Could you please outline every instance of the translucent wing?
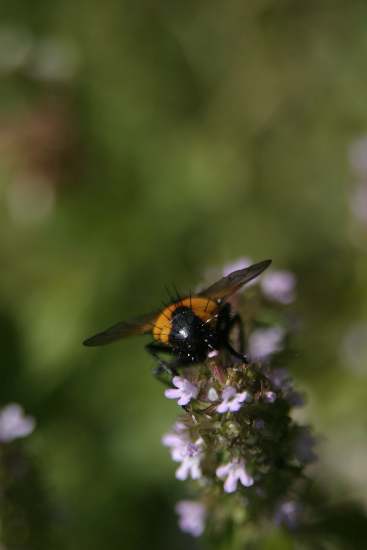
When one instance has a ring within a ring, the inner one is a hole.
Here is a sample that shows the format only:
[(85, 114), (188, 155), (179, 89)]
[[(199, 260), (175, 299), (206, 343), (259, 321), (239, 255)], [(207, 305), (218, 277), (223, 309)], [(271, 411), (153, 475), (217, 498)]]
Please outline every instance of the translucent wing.
[(120, 322), (97, 334), (87, 339), (83, 343), (84, 346), (101, 346), (129, 336), (143, 334), (152, 331), (154, 323), (160, 312), (155, 312), (137, 318), (127, 322)]
[(235, 271), (221, 279), (198, 294), (199, 296), (203, 296), (215, 300), (223, 300), (227, 298), (235, 292), (242, 286), (258, 276), (271, 264), (271, 260), (266, 260), (243, 269)]

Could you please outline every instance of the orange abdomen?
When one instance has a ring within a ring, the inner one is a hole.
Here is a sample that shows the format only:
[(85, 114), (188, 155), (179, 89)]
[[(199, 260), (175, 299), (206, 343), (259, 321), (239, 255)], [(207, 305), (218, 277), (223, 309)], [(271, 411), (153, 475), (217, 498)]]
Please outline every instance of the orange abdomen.
[(218, 305), (216, 301), (202, 297), (189, 297), (181, 300), (166, 307), (155, 320), (153, 331), (153, 335), (154, 339), (166, 344), (168, 343), (172, 324), (172, 316), (175, 310), (180, 307), (186, 307), (192, 309), (195, 315), (205, 322), (210, 321), (214, 316), (218, 309)]

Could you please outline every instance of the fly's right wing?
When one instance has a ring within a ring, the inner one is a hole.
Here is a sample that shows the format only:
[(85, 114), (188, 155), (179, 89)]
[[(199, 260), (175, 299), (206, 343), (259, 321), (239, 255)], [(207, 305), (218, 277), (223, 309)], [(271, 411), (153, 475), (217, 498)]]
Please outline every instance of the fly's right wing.
[(271, 260), (266, 260), (243, 269), (235, 271), (224, 277), (203, 291), (199, 292), (198, 296), (201, 296), (209, 298), (213, 300), (225, 300), (234, 293), (242, 286), (258, 276), (271, 264)]

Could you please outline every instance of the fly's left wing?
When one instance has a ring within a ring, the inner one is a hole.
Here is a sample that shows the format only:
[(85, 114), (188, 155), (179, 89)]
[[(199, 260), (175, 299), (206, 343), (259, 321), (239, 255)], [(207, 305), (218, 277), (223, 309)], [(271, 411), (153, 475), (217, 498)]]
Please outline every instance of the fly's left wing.
[(201, 296), (209, 298), (213, 300), (225, 300), (234, 293), (242, 286), (258, 276), (271, 264), (271, 260), (265, 260), (243, 269), (235, 271), (221, 279), (203, 291), (199, 292), (198, 296)]
[(159, 312), (154, 312), (137, 318), (127, 322), (120, 322), (97, 334), (87, 339), (83, 343), (84, 346), (100, 346), (108, 344), (120, 339), (134, 335), (144, 334), (152, 331), (156, 319), (159, 315)]

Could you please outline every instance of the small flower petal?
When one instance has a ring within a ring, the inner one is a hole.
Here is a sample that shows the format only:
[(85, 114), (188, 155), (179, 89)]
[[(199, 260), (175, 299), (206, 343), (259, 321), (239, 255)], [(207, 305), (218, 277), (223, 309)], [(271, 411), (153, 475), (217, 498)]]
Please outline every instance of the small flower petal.
[(169, 399), (175, 399), (180, 398), (181, 394), (180, 390), (178, 389), (174, 389), (170, 388), (165, 390), (164, 395)]
[(184, 406), (188, 404), (191, 400), (196, 398), (199, 392), (199, 389), (187, 379), (177, 376), (173, 377), (173, 383), (177, 389), (171, 388), (165, 390), (164, 394), (167, 398), (172, 399), (177, 399), (180, 406)]
[(231, 463), (228, 463), (228, 464), (220, 466), (216, 469), (216, 474), (220, 479), (224, 479), (228, 474), (231, 468)]
[(237, 393), (236, 398), (240, 403), (244, 402), (249, 399), (249, 393), (246, 391), (245, 391), (241, 393)]
[(248, 487), (252, 486), (254, 482), (253, 478), (249, 475), (245, 469), (241, 469), (239, 470), (238, 471), (238, 477), (240, 481), (243, 486)]
[(32, 433), (35, 427), (35, 421), (32, 417), (24, 415), (22, 407), (14, 402), (4, 407), (0, 412), (0, 442), (10, 442), (15, 439), (24, 437)]
[(188, 456), (183, 459), (181, 464), (177, 470), (175, 475), (178, 480), (186, 480), (189, 476), (194, 480), (199, 479), (202, 474), (200, 466), (201, 455), (197, 455), (193, 457)]
[(188, 446), (192, 444), (186, 426), (182, 423), (177, 422), (174, 426), (173, 432), (169, 432), (163, 436), (161, 440), (163, 445), (169, 447), (170, 449), (172, 459), (177, 462), (181, 462), (187, 453)]
[(223, 401), (223, 402), (216, 407), (216, 411), (220, 413), (224, 413), (228, 411), (228, 407), (227, 403)]
[(233, 473), (229, 473), (229, 474), (224, 484), (224, 491), (227, 493), (231, 493), (236, 491), (237, 487), (237, 482), (238, 482), (237, 478)]
[(176, 504), (175, 510), (179, 517), (179, 526), (181, 530), (195, 537), (199, 536), (203, 533), (205, 526), (206, 511), (205, 507), (201, 503), (193, 501), (181, 501)]
[(254, 482), (253, 478), (248, 474), (245, 468), (245, 464), (243, 460), (234, 460), (226, 465), (219, 466), (216, 471), (216, 475), (221, 479), (225, 479), (224, 485), (223, 487), (225, 492), (230, 493), (236, 491), (239, 480), (244, 487), (250, 487)]
[(178, 403), (180, 406), (184, 406), (188, 404), (190, 401), (192, 396), (185, 394), (178, 399)]
[(249, 347), (250, 355), (253, 360), (264, 360), (274, 353), (281, 351), (283, 347), (283, 341), (285, 334), (285, 332), (283, 328), (279, 326), (276, 326), (264, 329), (257, 329), (250, 335), (249, 342)]
[(173, 383), (176, 387), (181, 389), (184, 383), (184, 379), (178, 376), (174, 376), (172, 380)]
[(241, 393), (237, 393), (237, 391), (233, 386), (228, 386), (223, 390), (222, 395), (222, 402), (216, 407), (216, 411), (220, 413), (224, 413), (229, 411), (232, 412), (237, 412), (242, 406), (245, 401), (249, 399), (249, 394), (245, 391)]
[(210, 401), (217, 401), (219, 397), (217, 391), (216, 392), (215, 388), (210, 388), (208, 391), (208, 392), (207, 396)]
[(228, 386), (223, 390), (222, 395), (223, 400), (227, 401), (236, 395), (236, 393), (237, 393), (235, 388), (231, 386)]
[(260, 281), (261, 286), (264, 293), (269, 299), (277, 301), (284, 304), (290, 304), (295, 298), (295, 292), (296, 280), (295, 276), (292, 272), (283, 270), (284, 271), (279, 270), (277, 271), (270, 271), (264, 274)]
[(269, 403), (273, 403), (276, 399), (276, 395), (275, 392), (270, 391), (266, 391), (268, 392), (265, 392), (265, 401)]

